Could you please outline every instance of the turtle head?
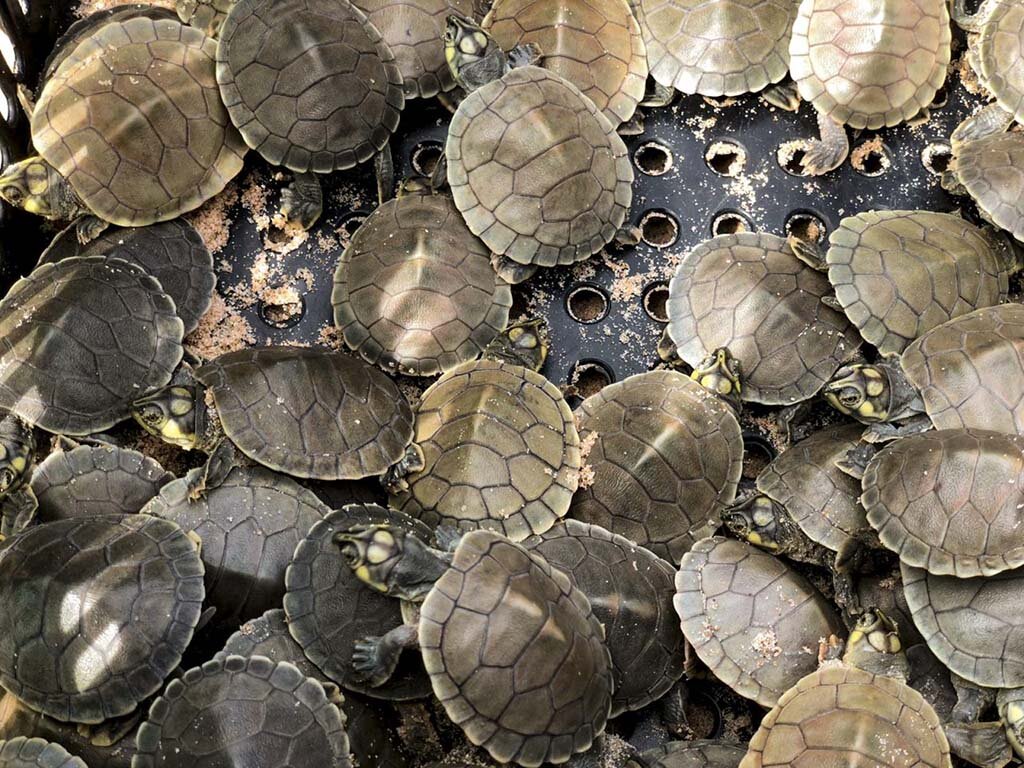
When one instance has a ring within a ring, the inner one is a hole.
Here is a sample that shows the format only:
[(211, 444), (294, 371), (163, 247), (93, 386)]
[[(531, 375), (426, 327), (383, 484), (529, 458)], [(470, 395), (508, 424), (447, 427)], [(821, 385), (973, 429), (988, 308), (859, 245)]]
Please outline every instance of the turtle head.
[(892, 399), (892, 387), (887, 371), (881, 366), (857, 363), (843, 366), (823, 388), (823, 394), (828, 403), (838, 411), (867, 423), (885, 422), (889, 419)]
[(519, 365), (538, 372), (547, 358), (548, 346), (543, 330), (545, 321), (538, 319), (523, 322), (511, 326), (492, 340), (483, 353), (485, 357)]
[(698, 365), (694, 369), (690, 377), (706, 389), (722, 398), (738, 412), (742, 409), (741, 390), (741, 369), (740, 362), (733, 357), (727, 348), (722, 347), (715, 350)]
[(0, 421), (0, 498), (4, 498), (10, 492), (22, 486), (27, 478), (35, 447), (35, 439), (32, 429), (14, 414), (6, 413)]
[(11, 205), (48, 219), (69, 219), (81, 211), (80, 207), (70, 204), (73, 195), (68, 184), (53, 167), (38, 156), (34, 156), (5, 167), (0, 177), (0, 197)]
[(147, 432), (171, 444), (190, 450), (195, 449), (203, 435), (202, 422), (201, 393), (191, 386), (171, 385), (154, 391), (134, 401), (131, 405), (131, 414), (138, 424)]
[(356, 576), (373, 589), (410, 602), (421, 602), (437, 580), (448, 569), (448, 563), (418, 538), (408, 533), (386, 525), (353, 526), (334, 535), (334, 542), (341, 547), (343, 557)]
[(494, 39), (472, 20), (452, 13), (447, 17), (444, 38), (445, 56), (453, 76), (459, 86), (470, 92), (475, 90), (485, 84), (501, 77), (509, 71), (508, 58)]
[(1006, 735), (1009, 740), (1014, 751), (1019, 755), (1024, 754), (1024, 694), (1024, 689), (1001, 689), (997, 695), (997, 702), (1000, 718), (1004, 724)]
[(859, 617), (847, 640), (843, 660), (849, 665), (862, 668), (875, 666), (872, 662), (883, 656), (894, 656), (903, 652), (903, 647), (898, 632), (897, 624), (879, 609), (867, 609)]
[(798, 530), (782, 506), (764, 494), (755, 494), (736, 503), (725, 509), (722, 514), (722, 521), (734, 536), (753, 545), (776, 554), (784, 554), (790, 549)]

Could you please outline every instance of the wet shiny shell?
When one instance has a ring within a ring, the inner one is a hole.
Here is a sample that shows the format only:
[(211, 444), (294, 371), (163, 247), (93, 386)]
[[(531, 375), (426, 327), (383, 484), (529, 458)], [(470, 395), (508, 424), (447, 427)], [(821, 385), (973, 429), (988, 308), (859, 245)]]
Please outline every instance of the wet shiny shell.
[(433, 527), (444, 524), (467, 530), (481, 528), (499, 531), (516, 541), (535, 533), (543, 533), (567, 512), (578, 483), (581, 461), (578, 436), (572, 412), (558, 388), (541, 375), (520, 366), (491, 360), (466, 362), (444, 375), (423, 393), (416, 417), (415, 442), (424, 450), (425, 469), (408, 477), (409, 490), (392, 496), (391, 505)]
[(349, 3), (332, 0), (239, 0), (231, 9), (221, 29), (217, 52), (216, 76), (223, 102), (247, 144), (271, 163), (299, 172), (327, 173), (350, 168), (371, 158), (386, 145), (397, 126), (404, 102), (402, 78), (391, 51), (362, 12)]
[(652, 75), (657, 82), (689, 94), (697, 93), (707, 96), (731, 96), (758, 91), (786, 76), (789, 66), (789, 38), (797, 7), (793, 0), (641, 0), (641, 23)]
[(674, 603), (685, 636), (703, 662), (722, 681), (738, 693), (767, 707), (774, 706), (781, 694), (816, 667), (819, 638), (843, 633), (841, 622), (825, 598), (816, 589), (781, 560), (739, 541), (715, 537), (699, 540), (683, 558), (675, 580), (677, 593)]
[(910, 382), (920, 390), (928, 416), (937, 429), (958, 428), (983, 429), (1019, 433), (1024, 431), (1024, 307), (1019, 304), (1005, 304), (975, 311), (934, 328), (909, 345), (901, 358), (901, 364)]
[(680, 372), (662, 370), (640, 374), (608, 386), (585, 400), (576, 413), (582, 441), (592, 444), (585, 463), (593, 470), (593, 483), (576, 491), (568, 516), (599, 525), (641, 545), (676, 564), (694, 541), (692, 531), (733, 500), (742, 469), (743, 447), (740, 425), (729, 406)]
[(861, 489), (859, 482), (836, 467), (835, 462), (844, 458), (847, 452), (859, 444), (863, 429), (862, 425), (846, 425), (819, 431), (789, 448), (772, 461), (758, 477), (756, 483), (758, 490), (783, 506), (794, 521), (811, 540), (836, 552), (857, 532), (868, 527), (865, 511), (858, 501)]
[(750, 748), (739, 768), (818, 768), (822, 766), (886, 766), (890, 768), (949, 768), (951, 764), (949, 746), (936, 713), (917, 691), (894, 679), (875, 675), (856, 668), (834, 665), (823, 668), (799, 681), (765, 717), (750, 743)]
[(554, 3), (543, 0), (497, 0), (484, 20), (483, 26), (506, 52), (523, 43), (537, 43), (543, 53), (542, 66), (572, 83), (597, 106), (614, 126), (630, 119), (643, 96), (648, 72), (646, 50), (638, 23), (631, 13), (626, 0), (572, 0)]
[(381, 474), (402, 458), (412, 438), (412, 410), (394, 382), (380, 371), (348, 355), (315, 349), (288, 347), (264, 347), (228, 353), (194, 370), (197, 379), (211, 390), (225, 433), (245, 455), (269, 468), (299, 477), (311, 477), (324, 480), (355, 479)]
[(229, 625), (251, 619), (280, 604), (285, 592), (285, 572), (292, 559), (295, 548), (304, 538), (311, 527), (328, 513), (329, 509), (312, 493), (290, 478), (259, 467), (233, 468), (221, 485), (208, 489), (196, 501), (189, 498), (189, 477), (170, 482), (142, 511), (177, 523), (183, 530), (196, 532), (202, 541), (201, 556), (204, 562), (207, 604), (218, 609), (213, 621)]
[(35, 521), (43, 522), (89, 515), (112, 514), (135, 514), (174, 477), (153, 459), (133, 450), (107, 445), (101, 446), (80, 446), (68, 451), (54, 451), (34, 471), (31, 481), (31, 488), (39, 503)]
[(440, 577), (422, 604), (419, 637), (423, 658), (435, 693), (451, 719), (460, 725), (471, 742), (487, 749), (495, 760), (533, 768), (544, 762), (563, 762), (574, 753), (585, 751), (604, 729), (611, 705), (613, 670), (602, 627), (585, 596), (562, 573), (504, 537), (489, 531), (473, 531), (462, 537), (449, 570)]
[(47, 742), (39, 738), (18, 737), (5, 741), (0, 741), (0, 768), (89, 768), (84, 761), (71, 755), (59, 744)]
[(790, 72), (799, 89), (801, 98), (812, 103), (816, 110), (837, 122), (859, 129), (876, 129), (897, 124), (912, 117), (930, 105), (945, 80), (950, 59), (951, 26), (946, 0), (802, 0), (790, 40)]
[(1024, 587), (1024, 572), (1013, 570), (986, 577), (962, 578), (934, 575), (902, 562), (901, 567), (905, 596), (915, 624), (935, 656), (953, 672), (979, 685), (994, 688), (1011, 688), (1024, 686), (1024, 614), (1021, 610), (1021, 592)]
[(978, 37), (977, 48), (982, 80), (1003, 108), (1020, 120), (1024, 119), (1024, 7), (1014, 0), (997, 0), (988, 11), (986, 21)]
[(0, 303), (0, 408), (8, 409), (26, 421), (48, 431), (69, 435), (87, 435), (110, 427), (129, 416), (129, 403), (141, 393), (168, 383), (182, 356), (183, 326), (172, 301), (155, 280), (138, 267), (117, 259), (81, 257), (41, 266), (15, 284)]
[(127, 229), (115, 228), (109, 229), (84, 246), (78, 242), (75, 224), (70, 225), (57, 235), (40, 257), (38, 264), (53, 262), (75, 256), (112, 256), (139, 266), (158, 280), (161, 286), (174, 302), (176, 314), (183, 320), (185, 335), (194, 330), (200, 318), (210, 306), (216, 282), (212, 256), (196, 230), (182, 218), (145, 227)]
[(138, 703), (159, 689), (167, 675), (177, 666), (199, 620), (203, 598), (203, 567), (193, 542), (173, 523), (137, 514), (74, 518), (35, 526), (5, 541), (0, 549), (0, 618), (0, 684), (34, 709), (60, 720), (94, 724), (132, 711)]
[(294, 768), (351, 768), (349, 745), (343, 714), (328, 699), (322, 685), (287, 662), (274, 662), (263, 656), (250, 657), (229, 656), (189, 670), (179, 679), (173, 680), (150, 707), (148, 718), (139, 729), (133, 768), (180, 768), (202, 765), (270, 765)]
[(533, 66), (517, 68), (467, 95), (451, 121), (446, 146), (448, 177), (455, 203), (469, 227), (494, 252), (520, 263), (548, 267), (584, 260), (610, 242), (625, 220), (632, 198), (633, 171), (624, 143), (601, 112), (575, 86), (552, 72)]
[(671, 564), (623, 537), (602, 528), (566, 519), (545, 533), (524, 540), (523, 546), (566, 574), (587, 597), (595, 615), (603, 626), (614, 669), (615, 691), (612, 701), (612, 717), (624, 711), (640, 709), (665, 694), (684, 671), (683, 638), (672, 605), (675, 570)]
[(649, 768), (736, 768), (746, 751), (742, 746), (711, 740), (693, 740), (691, 741), (674, 741), (665, 743), (656, 748), (642, 752), (641, 758)]
[(368, 361), (393, 371), (414, 375), (433, 375), (479, 356), (487, 346), (506, 326), (513, 297), (507, 283), (495, 274), (487, 248), (468, 229), (449, 195), (407, 195), (380, 205), (356, 231), (335, 272), (332, 299), (335, 323), (342, 331), (346, 344)]
[(88, 208), (100, 218), (122, 226), (138, 226), (171, 219), (197, 207), (221, 191), (241, 169), (246, 147), (230, 120), (217, 91), (214, 70), (215, 42), (198, 30), (174, 20), (136, 17), (102, 26), (77, 45), (46, 84), (31, 118), (34, 147), (71, 185)]
[(715, 237), (695, 247), (682, 260), (671, 282), (667, 309), (669, 320), (668, 330), (680, 357), (691, 366), (699, 365), (715, 348), (726, 346), (741, 365), (743, 399), (770, 405), (791, 404), (813, 397), (841, 364), (853, 354), (861, 340), (845, 316), (824, 305), (820, 299), (832, 290), (826, 276), (808, 267), (793, 255), (783, 239), (769, 234), (742, 233)]
[(900, 555), (901, 561), (939, 575), (954, 575), (961, 578), (991, 575), (1024, 565), (1024, 532), (1021, 528), (1021, 511), (1024, 507), (1024, 437), (999, 432), (956, 430), (929, 431), (892, 443), (871, 460), (863, 477), (863, 501), (870, 521), (885, 546)]
[(977, 204), (986, 218), (1000, 228), (1009, 232), (1019, 241), (1024, 241), (1024, 144), (1024, 135), (1014, 132), (991, 135), (978, 140), (965, 143), (956, 149), (952, 168), (956, 174), (957, 178)]
[(876, 347), (883, 355), (900, 354), (912, 340), (939, 324), (976, 309), (1002, 303), (1008, 294), (1008, 274), (1003, 245), (992, 235), (955, 215), (922, 211), (872, 211), (845, 218), (831, 235), (827, 256), (828, 274), (838, 300), (865, 340)]

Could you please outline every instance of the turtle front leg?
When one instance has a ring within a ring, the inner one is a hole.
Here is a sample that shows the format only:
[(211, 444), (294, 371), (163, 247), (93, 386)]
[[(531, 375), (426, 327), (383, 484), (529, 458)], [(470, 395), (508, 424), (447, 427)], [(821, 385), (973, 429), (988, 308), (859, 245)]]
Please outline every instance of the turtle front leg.
[(378, 203), (382, 204), (395, 196), (395, 174), (393, 158), (390, 145), (386, 145), (374, 158), (374, 164), (378, 196)]
[(848, 451), (844, 457), (835, 461), (835, 466), (846, 474), (855, 479), (861, 480), (869, 462), (878, 450), (877, 445), (862, 441)]
[(38, 506), (36, 496), (29, 486), (26, 485), (16, 490), (11, 492), (0, 501), (0, 535), (7, 537), (18, 534), (33, 522)]
[(538, 266), (534, 264), (522, 264), (511, 259), (503, 255), (492, 255), (491, 262), (492, 266), (497, 274), (504, 280), (511, 285), (515, 285), (524, 282), (536, 274), (538, 270)]
[(876, 444), (889, 442), (893, 440), (925, 432), (932, 428), (932, 424), (926, 414), (917, 414), (897, 424), (881, 422), (870, 425), (863, 433), (862, 439), (870, 443)]
[(774, 85), (767, 88), (760, 94), (762, 99), (770, 105), (782, 110), (790, 112), (797, 112), (801, 101), (795, 81), (788, 80)]
[(954, 722), (971, 723), (979, 721), (982, 713), (995, 703), (996, 693), (993, 689), (984, 688), (969, 681), (950, 671), (950, 680), (957, 695), (957, 702), (952, 711), (951, 718)]
[(821, 139), (808, 141), (802, 162), (802, 166), (807, 175), (816, 176), (822, 175), (838, 168), (846, 159), (849, 153), (850, 147), (845, 127), (824, 114), (818, 113), (818, 125)]
[(94, 240), (109, 227), (109, 223), (93, 215), (85, 215), (77, 219), (75, 223), (78, 242), (84, 245)]
[(1014, 121), (1014, 116), (1000, 106), (997, 102), (993, 102), (974, 115), (961, 122), (953, 132), (950, 138), (950, 143), (955, 148), (963, 144), (993, 135), (1005, 132)]
[(284, 218), (287, 225), (305, 230), (309, 230), (321, 216), (323, 209), (323, 201), (322, 188), (317, 174), (309, 173), (296, 174), (291, 184), (282, 190), (280, 213)]
[(401, 460), (387, 470), (381, 478), (381, 483), (391, 495), (408, 491), (409, 486), (406, 477), (423, 469), (425, 465), (425, 459), (421, 448), (415, 444), (410, 444)]
[(418, 627), (411, 625), (402, 625), (391, 630), (382, 637), (367, 637), (360, 641), (355, 641), (351, 661), (356, 679), (367, 684), (371, 687), (378, 687), (389, 681), (397, 666), (403, 649), (418, 647)]
[(121, 717), (107, 720), (97, 724), (79, 724), (77, 729), (80, 736), (86, 739), (94, 746), (105, 748), (112, 747), (130, 733), (142, 720), (142, 711), (140, 709), (128, 715)]
[(188, 484), (189, 498), (193, 500), (199, 499), (208, 491), (221, 485), (231, 470), (237, 463), (237, 451), (233, 443), (228, 438), (222, 438), (211, 451), (204, 465), (188, 473)]
[(657, 108), (669, 106), (674, 100), (677, 93), (674, 88), (660, 84), (655, 81), (645, 91), (644, 95), (640, 103), (640, 106), (652, 108)]

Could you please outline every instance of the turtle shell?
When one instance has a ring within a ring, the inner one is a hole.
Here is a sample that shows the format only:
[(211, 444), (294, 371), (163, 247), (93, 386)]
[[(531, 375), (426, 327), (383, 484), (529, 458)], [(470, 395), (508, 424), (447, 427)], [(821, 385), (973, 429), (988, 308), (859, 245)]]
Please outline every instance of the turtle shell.
[(3, 542), (0, 551), (0, 678), (3, 687), (33, 708), (59, 720), (94, 724), (133, 711), (138, 703), (159, 689), (167, 675), (177, 666), (199, 620), (204, 595), (202, 563), (194, 545), (176, 524), (140, 515), (108, 515), (62, 520), (35, 526)]
[(937, 429), (962, 428), (1014, 432), (1024, 431), (1024, 307), (1019, 304), (1005, 304), (994, 307), (980, 309), (949, 321), (927, 332), (908, 346), (900, 359), (901, 365), (909, 381), (920, 391), (927, 414)]
[(868, 0), (852, 3), (847, 0), (802, 0), (792, 31), (790, 43), (790, 74), (797, 84), (801, 98), (812, 103), (817, 111), (837, 122), (858, 129), (876, 129), (901, 123), (928, 107), (945, 81), (951, 54), (951, 26), (946, 0)]
[(412, 194), (382, 203), (359, 227), (342, 256), (334, 276), (332, 299), (335, 323), (342, 331), (346, 344), (367, 361), (406, 375), (435, 375), (479, 356), (507, 324), (512, 298), (508, 284), (494, 272), (487, 248), (467, 227), (449, 196)]
[(1002, 108), (1014, 115), (1017, 121), (1024, 120), (1024, 8), (1014, 0), (995, 0), (986, 9), (985, 22), (978, 36), (977, 49), (981, 77), (989, 91), (995, 96)]
[(412, 410), (396, 384), (382, 372), (353, 357), (321, 349), (286, 347), (260, 347), (228, 353), (194, 370), (196, 379), (211, 391), (226, 435), (249, 458), (272, 469), (299, 477), (311, 477), (325, 480), (352, 479), (380, 475), (402, 458), (413, 436)]
[(416, 653), (404, 653), (394, 674), (381, 686), (373, 688), (360, 683), (352, 674), (351, 659), (354, 643), (369, 636), (382, 636), (392, 629), (404, 623), (399, 601), (372, 589), (356, 577), (342, 555), (341, 548), (333, 542), (333, 535), (354, 525), (386, 524), (398, 527), (426, 541), (431, 539), (431, 531), (420, 523), (402, 514), (373, 505), (355, 505), (331, 512), (315, 524), (296, 548), (285, 576), (286, 594), (283, 601), (289, 631), (308, 659), (333, 681), (345, 688), (378, 698), (406, 700), (427, 697), (431, 686)]
[(827, 255), (828, 275), (839, 303), (865, 339), (884, 355), (899, 354), (914, 339), (937, 325), (976, 309), (1005, 302), (1008, 292), (1006, 246), (989, 233), (954, 215), (924, 211), (871, 211), (844, 218), (831, 236)]
[(788, 405), (813, 397), (843, 363), (853, 355), (860, 343), (857, 332), (844, 315), (820, 302), (832, 290), (827, 277), (798, 260), (781, 237), (760, 233), (740, 233), (715, 237), (693, 248), (681, 261), (670, 284), (670, 296), (666, 305), (669, 319), (668, 331), (680, 357), (691, 366), (699, 365), (714, 349), (725, 346), (741, 365), (743, 400), (770, 405)]
[(75, 224), (70, 225), (57, 235), (40, 257), (38, 264), (49, 263), (76, 256), (112, 256), (139, 266), (158, 280), (161, 286), (174, 302), (176, 312), (183, 322), (185, 335), (195, 329), (201, 317), (210, 306), (216, 282), (212, 256), (194, 227), (182, 218), (145, 227), (124, 229), (116, 228), (108, 229), (85, 245), (79, 244)]
[(356, 0), (354, 4), (367, 15), (368, 19), (380, 33), (384, 41), (391, 49), (403, 79), (405, 98), (429, 98), (454, 89), (456, 84), (445, 56), (443, 40), (447, 15), (454, 13), (470, 19), (474, 13), (472, 0)]
[(558, 75), (536, 66), (523, 66), (479, 88), (464, 98), (451, 121), (446, 144), (447, 174), (456, 206), (462, 213), (470, 230), (481, 238), (491, 251), (519, 263), (548, 267), (585, 260), (612, 240), (625, 220), (632, 198), (633, 173), (626, 147), (606, 117), (576, 87)]
[(329, 701), (322, 685), (287, 662), (274, 662), (263, 656), (250, 657), (228, 656), (189, 670), (179, 679), (173, 680), (150, 707), (148, 718), (139, 728), (133, 768), (171, 768), (201, 765), (269, 765), (291, 768), (352, 768), (344, 717), (336, 705)]
[(509, 51), (521, 44), (533, 43), (539, 46), (543, 54), (543, 67), (559, 75), (574, 85), (598, 107), (614, 127), (632, 118), (639, 101), (643, 99), (648, 71), (646, 51), (639, 25), (625, 0), (565, 0), (557, 4), (540, 0), (496, 0), (483, 21), (483, 27), (505, 51)]
[(818, 768), (822, 766), (886, 766), (890, 768), (951, 768), (949, 745), (936, 713), (917, 691), (894, 679), (875, 675), (854, 667), (829, 665), (802, 679), (786, 693), (765, 717), (750, 743), (748, 752), (739, 768)]
[(359, 8), (337, 0), (237, 0), (222, 25), (216, 52), (216, 78), (224, 104), (246, 143), (269, 162), (297, 172), (329, 173), (350, 168), (376, 155), (386, 145), (397, 126), (404, 103), (402, 75), (387, 44)]
[(684, 671), (683, 638), (672, 605), (675, 570), (671, 564), (625, 538), (598, 527), (566, 519), (545, 533), (523, 540), (523, 548), (542, 557), (551, 565), (568, 575), (573, 584), (587, 596), (596, 617), (603, 626), (614, 669), (615, 688), (612, 703), (612, 718), (626, 710), (637, 710), (665, 695)]
[(715, 97), (732, 96), (758, 91), (783, 79), (789, 70), (789, 40), (797, 5), (791, 0), (639, 0), (644, 13), (640, 18), (652, 76), (659, 83), (686, 93)]
[(129, 416), (129, 404), (139, 393), (167, 385), (182, 356), (183, 323), (175, 312), (174, 303), (157, 282), (138, 267), (118, 259), (79, 257), (37, 267), (28, 277), (18, 280), (0, 303), (0, 406), (43, 430), (69, 435), (87, 435), (110, 427)]
[(85, 762), (67, 752), (61, 745), (48, 742), (40, 738), (17, 737), (12, 739), (0, 742), (0, 768), (88, 768)]
[(37, 522), (46, 522), (83, 516), (136, 513), (157, 494), (162, 486), (175, 478), (156, 461), (136, 451), (109, 445), (95, 446), (83, 445), (68, 451), (54, 451), (35, 469), (31, 481), (31, 488), (38, 501)]
[(810, 583), (780, 560), (737, 540), (714, 537), (699, 540), (682, 559), (676, 578), (675, 610), (681, 619), (682, 631), (700, 658), (716, 677), (741, 695), (767, 707), (773, 706), (784, 692), (816, 667), (819, 638), (843, 633), (841, 621), (826, 600)]
[(962, 578), (987, 576), (1024, 565), (1024, 531), (1020, 530), (1021, 510), (1024, 506), (1024, 437), (990, 431), (951, 429), (922, 433), (890, 444), (872, 459), (863, 476), (863, 501), (870, 523), (878, 532), (883, 545), (898, 554), (903, 562), (938, 575), (952, 575)]
[(449, 525), (465, 531), (480, 528), (500, 531), (513, 540), (521, 540), (533, 533), (543, 533), (567, 512), (579, 479), (581, 461), (578, 436), (572, 412), (558, 388), (540, 374), (517, 365), (490, 360), (469, 361), (448, 372), (423, 393), (417, 413), (415, 440), (424, 452), (424, 469), (407, 477), (409, 489), (391, 496), (391, 505), (433, 527)]
[(692, 532), (734, 499), (742, 469), (743, 445), (740, 426), (730, 407), (685, 375), (674, 371), (660, 370), (636, 375), (607, 386), (585, 400), (576, 412), (583, 445), (591, 445), (586, 461), (593, 474), (592, 482), (575, 493), (568, 516), (590, 523), (595, 523), (649, 549), (657, 555), (676, 564), (695, 539)]
[(174, 522), (186, 531), (194, 531), (202, 541), (201, 556), (204, 564), (207, 603), (216, 608), (215, 621), (225, 624), (237, 624), (260, 615), (266, 610), (280, 605), (285, 593), (285, 573), (297, 545), (303, 540), (310, 528), (330, 511), (315, 495), (290, 478), (259, 467), (235, 467), (218, 487), (207, 488), (200, 498), (192, 500), (189, 493), (190, 477), (169, 482), (141, 511)]
[(1021, 591), (1024, 586), (1024, 571), (1008, 570), (994, 575), (969, 578), (930, 574), (925, 570), (901, 563), (905, 596), (915, 624), (936, 657), (953, 672), (979, 685), (992, 688), (1012, 688), (1024, 686), (1024, 617), (1021, 612)]
[(533, 768), (545, 762), (563, 763), (576, 752), (586, 751), (604, 730), (611, 706), (613, 670), (602, 627), (587, 598), (565, 575), (519, 545), (492, 531), (471, 531), (460, 540), (449, 568), (437, 581), (422, 604), (419, 631), (420, 650), (435, 693), (451, 719), (459, 725), (473, 744), (484, 747), (496, 761)]
[(68, 181), (87, 208), (100, 218), (120, 226), (138, 226), (171, 219), (193, 209), (220, 192), (241, 169), (246, 147), (231, 123), (215, 87), (215, 42), (198, 30), (174, 20), (137, 16), (101, 26), (77, 45), (45, 85), (31, 118), (34, 148)]
[(962, 144), (955, 148), (955, 154), (952, 167), (958, 180), (977, 204), (985, 218), (1001, 229), (1008, 231), (1019, 241), (1024, 241), (1024, 173), (1019, 169), (1024, 169), (1024, 135), (1015, 132), (992, 135)]
[(743, 747), (725, 742), (712, 740), (690, 740), (666, 742), (641, 754), (641, 758), (649, 768), (736, 768), (747, 752)]
[(859, 531), (868, 527), (865, 512), (858, 500), (861, 490), (859, 482), (842, 471), (834, 464), (859, 444), (863, 430), (863, 425), (848, 424), (819, 431), (792, 446), (777, 457), (761, 472), (756, 481), (758, 491), (782, 505), (804, 533), (813, 541), (836, 552)]

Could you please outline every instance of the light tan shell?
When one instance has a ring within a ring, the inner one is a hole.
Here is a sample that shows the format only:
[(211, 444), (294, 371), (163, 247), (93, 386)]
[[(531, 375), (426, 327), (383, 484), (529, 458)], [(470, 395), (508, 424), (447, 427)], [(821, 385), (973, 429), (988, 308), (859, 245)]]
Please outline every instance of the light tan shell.
[(1013, 115), (1019, 123), (1024, 117), (1024, 6), (1017, 0), (998, 0), (987, 13), (987, 18), (978, 39), (978, 60), (983, 81), (1002, 107)]

